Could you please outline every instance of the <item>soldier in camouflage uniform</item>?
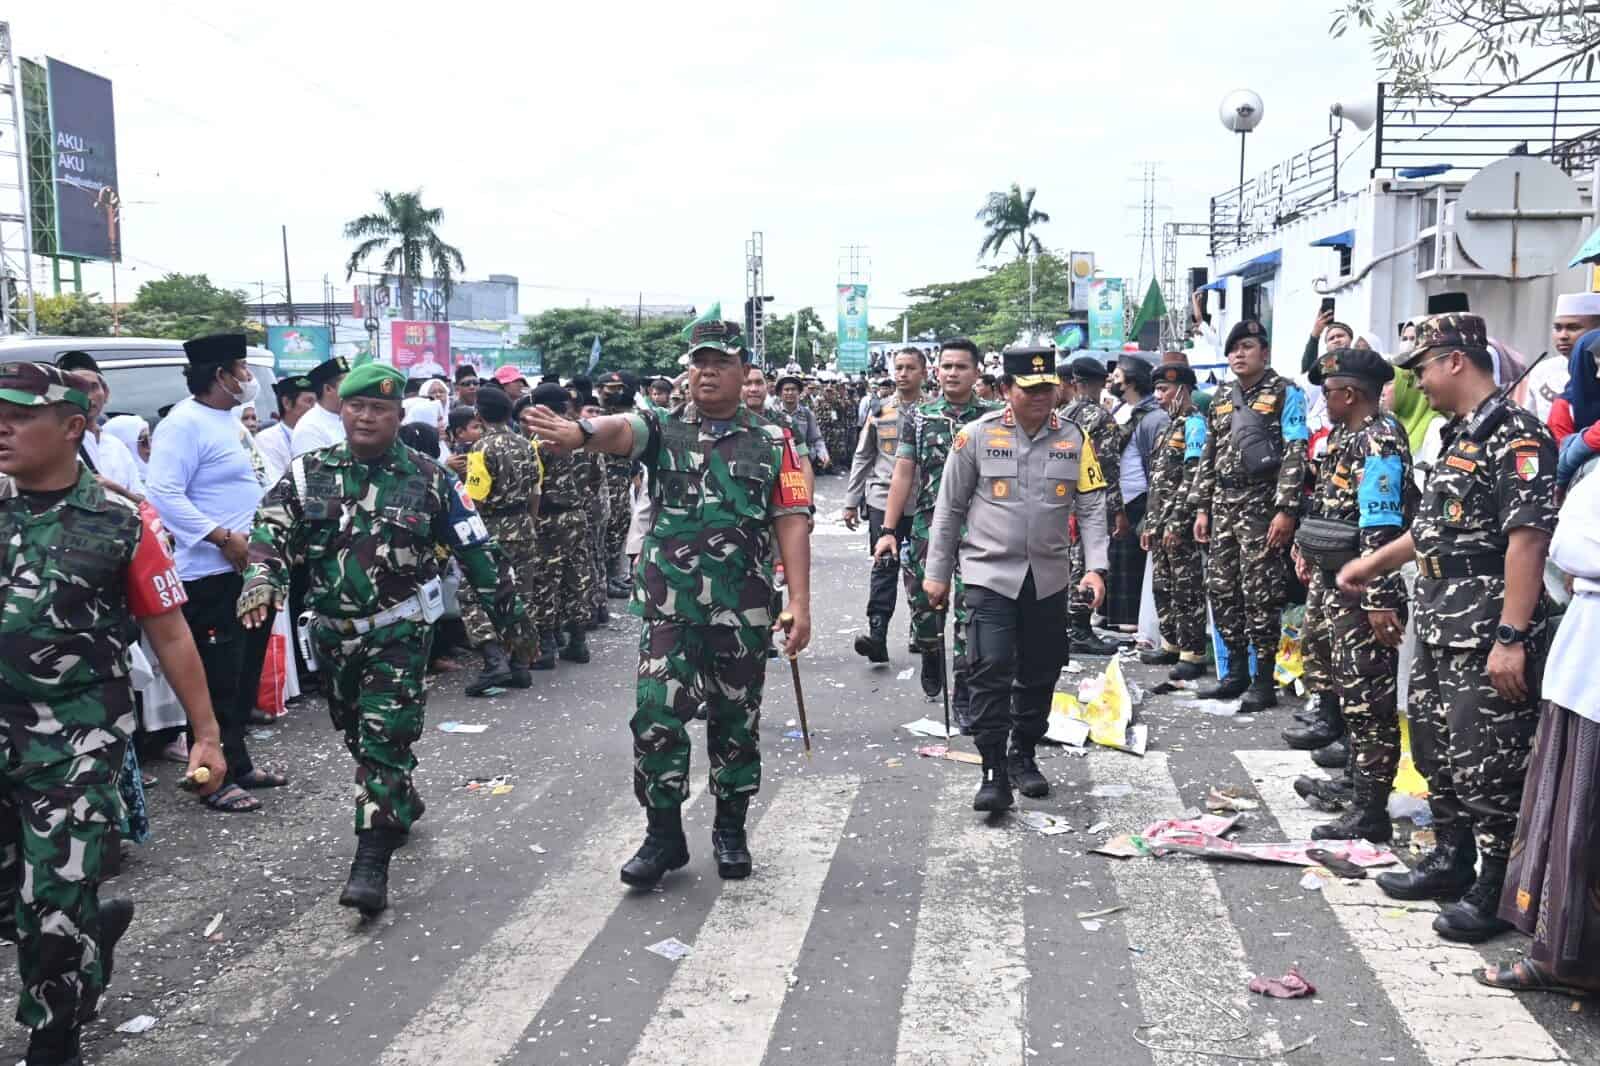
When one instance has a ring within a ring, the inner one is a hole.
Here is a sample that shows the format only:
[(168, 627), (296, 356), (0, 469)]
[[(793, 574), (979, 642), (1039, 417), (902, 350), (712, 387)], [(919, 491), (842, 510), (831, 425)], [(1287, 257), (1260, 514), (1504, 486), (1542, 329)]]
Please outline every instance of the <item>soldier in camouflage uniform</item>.
[(1200, 549), (1192, 540), (1193, 517), (1187, 494), (1205, 441), (1205, 420), (1191, 400), (1197, 379), (1182, 353), (1170, 353), (1153, 373), (1154, 393), (1172, 418), (1151, 460), (1148, 502), (1140, 538), (1152, 561), (1152, 591), (1158, 614), (1163, 646), (1141, 654), (1140, 661), (1152, 665), (1171, 665), (1170, 680), (1192, 680), (1205, 672), (1207, 623)]
[(287, 595), (288, 569), (304, 560), (309, 569), (308, 609), (315, 613), (311, 637), (324, 674), (331, 717), (356, 762), (356, 857), (339, 903), (372, 915), (386, 908), (388, 860), (425, 808), (411, 778), (416, 762), (411, 749), (423, 729), (426, 669), (434, 622), (441, 612), (438, 547), (453, 554), (499, 633), (521, 632), (527, 617), (513, 577), (464, 486), (446, 468), (398, 442), (404, 376), (387, 365), (365, 364), (350, 372), (340, 387), (346, 442), (295, 459), (288, 474), (268, 492), (256, 515), (238, 613), (247, 627), (259, 626)]
[[(1339, 348), (1321, 355), (1310, 372), (1311, 383), (1322, 387), (1337, 434), (1322, 462), (1302, 538), (1293, 551), (1295, 565), (1309, 592), (1302, 643), (1329, 663), (1335, 701), (1335, 737), (1350, 730), (1351, 808), (1343, 817), (1311, 831), (1314, 839), (1389, 841), (1393, 832), (1386, 804), (1400, 758), (1397, 696), (1398, 645), (1404, 630), (1405, 590), (1398, 572), (1370, 585), (1359, 602), (1346, 600), (1334, 584), (1338, 566), (1354, 555), (1369, 555), (1404, 534), (1406, 489), (1412, 478), (1409, 442), (1395, 421), (1378, 410), (1382, 386), (1393, 378), (1393, 369), (1379, 354), (1365, 349)], [(1325, 548), (1326, 530), (1336, 521), (1343, 542), (1339, 550)], [(1285, 731), (1285, 739), (1298, 748), (1301, 731), (1314, 732), (1316, 724)]]
[[(632, 583), (631, 570), (625, 557), (625, 545), (631, 517), (631, 494), (634, 477), (633, 463), (624, 457), (606, 456), (604, 460), (605, 482), (610, 511), (605, 536), (606, 595), (611, 598), (626, 599), (631, 595)], [(601, 397), (607, 413), (623, 413), (635, 407), (633, 378), (620, 372), (613, 372), (600, 378)]]
[(838, 383), (830, 381), (824, 384), (821, 401), (817, 409), (817, 414), (830, 460), (830, 473), (847, 473), (855, 441), (855, 406), (842, 391)]
[(628, 885), (647, 888), (689, 860), (680, 807), (688, 795), (689, 739), (685, 725), (705, 703), (711, 790), (716, 799), (713, 845), (720, 877), (743, 878), (752, 871), (745, 830), (748, 802), (761, 783), (758, 729), (769, 630), (773, 539), (786, 568), (792, 619), (785, 650), (792, 658), (810, 639), (808, 495), (804, 473), (781, 428), (761, 421), (740, 401), (748, 355), (732, 322), (696, 322), (690, 340), (690, 400), (667, 415), (644, 411), (574, 423), (539, 411), (533, 418), (536, 432), (560, 451), (583, 448), (640, 460), (649, 473), (654, 518), (639, 559), (635, 606), (643, 617), (636, 708), (633, 718), (635, 794), (647, 812), (649, 828), (643, 845), (621, 872)]
[[(884, 531), (874, 550), (874, 559), (898, 550), (911, 623), (911, 653), (922, 657), (921, 685), (928, 699), (937, 699), (943, 688), (944, 611), (933, 609), (923, 585), (934, 514), (946, 460), (958, 429), (997, 406), (980, 400), (972, 392), (979, 372), (977, 347), (965, 337), (944, 342), (940, 355), (941, 398), (917, 406), (908, 418), (902, 415), (895, 467), (885, 508)], [(967, 616), (963, 581), (958, 567), (954, 575), (954, 591), (949, 601), (955, 617), (952, 645), (954, 683), (951, 694), (958, 719), (964, 715), (967, 702), (966, 620)], [(902, 545), (896, 531), (905, 515), (910, 515), (910, 534)]]
[[(1244, 695), (1239, 708), (1249, 713), (1276, 705), (1275, 660), (1281, 632), (1281, 611), (1288, 598), (1290, 575), (1289, 549), (1302, 505), (1308, 435), (1303, 391), (1271, 369), (1268, 336), (1259, 322), (1245, 319), (1231, 329), (1224, 349), (1236, 381), (1215, 391), (1207, 418), (1207, 436), (1189, 498), (1196, 517), (1193, 537), (1208, 548), (1207, 588), (1216, 629), (1228, 652), (1228, 671), (1216, 684), (1199, 692), (1201, 699), (1230, 699)], [(1255, 647), (1257, 670), (1252, 683), (1248, 658), (1250, 646)], [(1242, 400), (1242, 408), (1236, 415), (1236, 397)]]
[[(1130, 534), (1121, 494), (1119, 458), (1123, 450), (1118, 428), (1111, 414), (1100, 404), (1100, 395), (1109, 374), (1102, 356), (1092, 354), (1075, 357), (1070, 364), (1075, 396), (1059, 413), (1079, 427), (1091, 441), (1098, 455), (1105, 457), (1101, 467), (1106, 481), (1107, 524), (1113, 538)], [(1069, 604), (1069, 633), (1072, 651), (1081, 655), (1114, 655), (1118, 646), (1096, 636), (1091, 625), (1091, 610), (1080, 597), (1074, 597)], [(1075, 537), (1068, 552), (1072, 566), (1072, 588), (1077, 589), (1085, 575), (1085, 556), (1082, 542)]]
[(215, 792), (227, 773), (201, 663), (181, 611), (186, 594), (155, 510), (103, 485), (78, 459), (95, 383), (92, 375), (29, 362), (0, 365), (0, 541), (0, 708), (5, 720), (0, 745), (0, 936), (16, 944), (21, 983), (16, 1019), (31, 1030), (26, 1062), (46, 1066), (79, 1062), (79, 1027), (93, 1016), (111, 974), (114, 946), (133, 918), (133, 903), (124, 899), (100, 901), (99, 888), (124, 812), (117, 781), (136, 721), (129, 648), (141, 625), (194, 728), (189, 769), (208, 768)]
[[(538, 584), (539, 559), (536, 521), (543, 470), (536, 447), (511, 424), (511, 400), (501, 389), (485, 387), (479, 391), (477, 410), (485, 431), (467, 453), (466, 487), (496, 544), (514, 572), (517, 587), (527, 605), (533, 603)], [(499, 634), (470, 588), (463, 588), (463, 619), (471, 641), (485, 659), (482, 673), (465, 689), (468, 696), (483, 696), (496, 687), (528, 688), (531, 684), (531, 669), (539, 654), (538, 628), (529, 620), (515, 633)]]
[[(1497, 913), (1537, 717), (1547, 627), (1541, 577), (1555, 518), (1556, 451), (1550, 434), (1534, 416), (1505, 398), (1495, 386), (1485, 324), (1479, 316), (1463, 313), (1430, 316), (1417, 323), (1415, 348), (1403, 358), (1432, 407), (1455, 416), (1445, 429), (1441, 457), (1430, 475), (1410, 534), (1341, 570), (1338, 584), (1350, 593), (1415, 557), (1419, 570), (1413, 605), (1418, 642), (1410, 676), (1408, 717), (1414, 759), (1427, 781), (1437, 845), (1410, 873), (1384, 873), (1377, 880), (1383, 892), (1400, 899), (1463, 899), (1442, 909), (1432, 928), (1446, 939), (1476, 943), (1511, 928)], [(1483, 861), (1475, 877), (1475, 850)]]
[[(594, 580), (589, 503), (593, 496), (602, 491), (604, 474), (597, 455), (545, 455), (538, 527), (542, 568), (539, 584), (539, 600), (536, 606), (541, 652), (534, 669), (554, 669), (558, 634), (565, 633), (566, 641), (559, 658), (580, 664), (591, 661), (586, 632), (593, 615), (592, 598)], [(533, 390), (532, 404), (522, 409), (523, 427), (531, 425), (533, 407), (538, 405), (570, 420), (571, 396), (558, 384), (546, 383)]]

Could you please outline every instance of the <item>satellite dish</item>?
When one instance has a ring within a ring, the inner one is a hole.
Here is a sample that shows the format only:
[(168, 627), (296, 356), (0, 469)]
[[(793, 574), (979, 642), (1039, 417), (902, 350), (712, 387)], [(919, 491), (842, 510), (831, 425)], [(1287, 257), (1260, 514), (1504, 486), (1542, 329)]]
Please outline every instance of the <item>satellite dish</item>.
[(1264, 115), (1264, 103), (1258, 94), (1248, 89), (1236, 89), (1226, 95), (1219, 106), (1219, 117), (1224, 127), (1233, 132), (1248, 133), (1256, 128)]
[(1512, 156), (1500, 159), (1479, 171), (1464, 187), (1454, 207), (1455, 235), (1464, 253), (1483, 270), (1507, 278), (1528, 278), (1553, 274), (1565, 266), (1583, 233), (1585, 220), (1589, 217), (1574, 179), (1549, 161), (1530, 156)]
[(1371, 98), (1352, 101), (1337, 101), (1330, 106), (1330, 114), (1351, 124), (1359, 130), (1364, 131), (1372, 127), (1376, 118), (1376, 100)]

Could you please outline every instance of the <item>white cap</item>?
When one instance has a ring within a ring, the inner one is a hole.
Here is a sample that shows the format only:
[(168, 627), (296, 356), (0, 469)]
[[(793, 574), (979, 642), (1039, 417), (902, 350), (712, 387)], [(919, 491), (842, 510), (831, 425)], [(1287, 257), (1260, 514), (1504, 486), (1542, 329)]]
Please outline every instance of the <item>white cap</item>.
[(1560, 294), (1558, 297), (1555, 310), (1555, 317), (1600, 317), (1600, 293), (1581, 292)]

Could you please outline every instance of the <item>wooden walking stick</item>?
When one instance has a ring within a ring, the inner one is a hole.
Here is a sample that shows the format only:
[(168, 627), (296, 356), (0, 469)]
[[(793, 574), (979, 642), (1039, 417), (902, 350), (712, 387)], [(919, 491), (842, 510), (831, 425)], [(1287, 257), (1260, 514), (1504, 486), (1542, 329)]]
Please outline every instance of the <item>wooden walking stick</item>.
[[(812, 757), (811, 743), (801, 680), (797, 657), (791, 654), (787, 656), (790, 665), (805, 753), (808, 760)], [(779, 614), (779, 624), (786, 635), (791, 631), (795, 621), (794, 617), (788, 610)]]

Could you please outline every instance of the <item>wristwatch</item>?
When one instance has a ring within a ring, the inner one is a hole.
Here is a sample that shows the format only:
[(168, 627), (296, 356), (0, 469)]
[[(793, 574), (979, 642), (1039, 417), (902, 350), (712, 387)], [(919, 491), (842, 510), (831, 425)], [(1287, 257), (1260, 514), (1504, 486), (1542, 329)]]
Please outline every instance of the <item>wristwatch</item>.
[(592, 421), (587, 418), (579, 418), (576, 423), (583, 436), (583, 441), (581, 447), (586, 446), (595, 434), (596, 430)]
[(1497, 626), (1495, 633), (1495, 639), (1497, 643), (1508, 645), (1523, 643), (1527, 641), (1530, 635), (1529, 631), (1517, 629), (1508, 624), (1502, 623)]

